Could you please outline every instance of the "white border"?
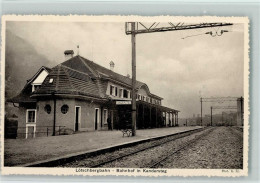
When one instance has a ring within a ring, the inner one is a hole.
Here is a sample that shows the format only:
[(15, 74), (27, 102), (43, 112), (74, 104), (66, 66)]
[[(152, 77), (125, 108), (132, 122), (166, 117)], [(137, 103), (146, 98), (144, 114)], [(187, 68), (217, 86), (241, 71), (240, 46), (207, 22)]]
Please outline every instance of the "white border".
[[(2, 159), (1, 164), (2, 174), (6, 175), (9, 174), (18, 174), (27, 175), (31, 174), (42, 175), (116, 175), (139, 176), (218, 176), (229, 177), (248, 176), (248, 154), (249, 120), (249, 53), (249, 33), (248, 35), (249, 26), (244, 26), (244, 75), (244, 137), (243, 162), (244, 170), (238, 170), (206, 169), (166, 169), (168, 174), (160, 173), (145, 173), (143, 169), (134, 169), (134, 172), (123, 172), (125, 173), (115, 172), (116, 168), (102, 169), (104, 168), (94, 169), (82, 169), (83, 173), (74, 168), (34, 168), (12, 167), (3, 167), (4, 143), (2, 143), (1, 157)], [(104, 15), (100, 16), (80, 16), (76, 15), (64, 16), (56, 16), (52, 15), (44, 16), (25, 16), (21, 15), (17, 16), (13, 15), (6, 15), (2, 17), (2, 32), (1, 32), (3, 43), (2, 42), (1, 67), (1, 72), (5, 74), (5, 35), (6, 21), (44, 21), (53, 22), (57, 21), (64, 22), (107, 22), (105, 21), (114, 22), (129, 22), (133, 21), (154, 22), (167, 22), (174, 17), (170, 16), (152, 16), (148, 17), (142, 16), (108, 16)], [(197, 23), (200, 19), (204, 22), (223, 22), (242, 23), (245, 25), (249, 25), (249, 19), (246, 17), (220, 17), (214, 16), (192, 17), (187, 17), (175, 16), (174, 19), (178, 19), (178, 21), (193, 23)], [(2, 73), (2, 87), (5, 87), (5, 77)], [(1, 102), (2, 107), (1, 114), (4, 114), (4, 102)], [(1, 135), (3, 132), (4, 122), (1, 125)], [(4, 100), (4, 90), (1, 90), (1, 95)], [(4, 142), (3, 134), (0, 141)], [(2, 121), (4, 121), (4, 115), (2, 115)], [(105, 170), (109, 170), (109, 172), (102, 172)], [(96, 109), (101, 110), (98, 108), (94, 108)]]

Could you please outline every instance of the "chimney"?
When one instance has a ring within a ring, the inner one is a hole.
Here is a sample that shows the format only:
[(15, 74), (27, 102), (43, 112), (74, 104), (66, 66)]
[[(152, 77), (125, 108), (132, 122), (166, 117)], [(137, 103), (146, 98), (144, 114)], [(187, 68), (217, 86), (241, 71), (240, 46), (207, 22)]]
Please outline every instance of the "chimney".
[(64, 53), (66, 61), (67, 60), (73, 57), (74, 53), (74, 51), (72, 50), (65, 50)]
[(114, 63), (112, 60), (110, 63), (110, 70), (113, 71), (114, 69), (115, 64)]

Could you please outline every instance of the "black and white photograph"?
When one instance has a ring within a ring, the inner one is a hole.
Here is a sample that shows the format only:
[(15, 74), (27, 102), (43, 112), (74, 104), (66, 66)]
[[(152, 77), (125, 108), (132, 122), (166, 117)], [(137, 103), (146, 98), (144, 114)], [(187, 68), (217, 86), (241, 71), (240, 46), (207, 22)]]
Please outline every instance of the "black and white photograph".
[(2, 120), (2, 174), (92, 175), (164, 176), (247, 176), (248, 172), (249, 64), (249, 21), (247, 17), (185, 17), (163, 16), (155, 17), (125, 16), (23, 16), (10, 15), (2, 17), (2, 58), (1, 67), (4, 78), (2, 77)]

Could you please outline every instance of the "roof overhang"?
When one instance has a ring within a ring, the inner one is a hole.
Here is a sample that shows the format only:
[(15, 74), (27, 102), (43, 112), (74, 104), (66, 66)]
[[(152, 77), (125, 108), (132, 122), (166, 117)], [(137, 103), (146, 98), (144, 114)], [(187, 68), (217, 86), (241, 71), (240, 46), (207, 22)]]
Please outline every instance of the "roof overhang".
[(67, 94), (55, 93), (52, 93), (48, 94), (33, 94), (32, 97), (35, 98), (54, 98), (52, 97), (59, 98), (66, 98), (70, 99), (75, 98), (85, 100), (91, 101), (104, 102), (108, 101), (108, 99), (106, 98), (100, 98), (96, 97), (88, 96), (77, 94)]

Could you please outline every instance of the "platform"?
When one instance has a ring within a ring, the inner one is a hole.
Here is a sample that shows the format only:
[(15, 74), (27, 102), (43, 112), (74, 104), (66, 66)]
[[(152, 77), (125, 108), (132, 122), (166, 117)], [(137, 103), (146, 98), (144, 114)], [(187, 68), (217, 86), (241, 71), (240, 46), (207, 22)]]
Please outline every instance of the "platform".
[(5, 143), (4, 162), (5, 166), (22, 166), (39, 162), (58, 159), (64, 157), (70, 157), (89, 152), (92, 152), (101, 149), (110, 148), (122, 144), (126, 144), (158, 137), (201, 128), (202, 127), (196, 126), (191, 127), (180, 127), (158, 128), (153, 129), (137, 130), (135, 137), (123, 137), (122, 132), (117, 130), (111, 131), (99, 131), (87, 132), (70, 135), (43, 137), (32, 139), (5, 139)]

